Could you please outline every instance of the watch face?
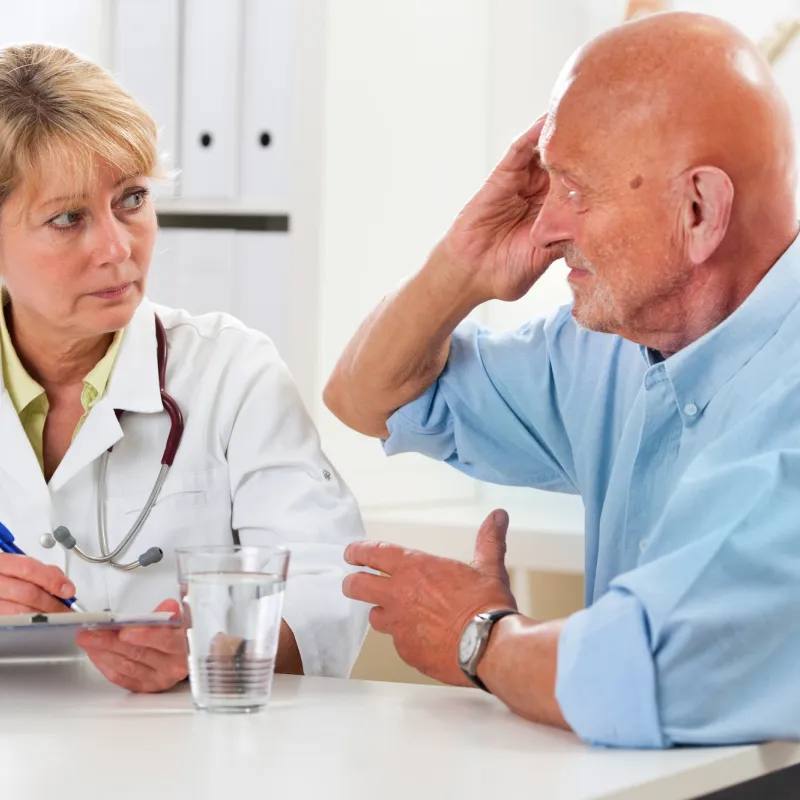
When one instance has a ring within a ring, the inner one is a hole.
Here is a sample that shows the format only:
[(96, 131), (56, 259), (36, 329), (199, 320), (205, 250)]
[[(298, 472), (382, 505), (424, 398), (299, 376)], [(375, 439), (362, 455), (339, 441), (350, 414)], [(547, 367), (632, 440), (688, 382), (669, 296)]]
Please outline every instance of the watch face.
[(466, 628), (462, 636), (459, 647), (459, 661), (463, 664), (469, 661), (474, 653), (478, 643), (479, 635), (478, 626), (473, 619)]

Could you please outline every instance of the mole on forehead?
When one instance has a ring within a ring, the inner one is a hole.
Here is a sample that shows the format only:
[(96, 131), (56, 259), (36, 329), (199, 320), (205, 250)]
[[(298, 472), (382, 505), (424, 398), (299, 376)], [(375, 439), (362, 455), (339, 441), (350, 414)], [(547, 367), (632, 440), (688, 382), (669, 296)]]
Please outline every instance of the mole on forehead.
[(631, 180), (629, 185), (634, 190), (639, 188), (643, 184), (644, 180), (641, 175), (637, 175), (634, 179)]

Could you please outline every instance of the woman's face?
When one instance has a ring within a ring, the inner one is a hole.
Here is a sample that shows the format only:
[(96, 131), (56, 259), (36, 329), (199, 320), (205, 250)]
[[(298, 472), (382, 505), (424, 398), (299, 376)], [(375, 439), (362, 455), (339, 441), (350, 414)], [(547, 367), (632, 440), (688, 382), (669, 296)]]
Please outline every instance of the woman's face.
[(0, 273), (14, 304), (16, 317), (25, 317), (70, 337), (84, 338), (117, 331), (127, 325), (143, 297), (157, 228), (155, 213), (148, 192), (147, 180), (142, 176), (132, 176), (121, 180), (109, 170), (100, 170), (94, 192), (77, 202), (63, 199), (74, 193), (62, 178), (46, 179), (34, 198), (24, 200), (21, 189), (11, 194), (0, 212)]

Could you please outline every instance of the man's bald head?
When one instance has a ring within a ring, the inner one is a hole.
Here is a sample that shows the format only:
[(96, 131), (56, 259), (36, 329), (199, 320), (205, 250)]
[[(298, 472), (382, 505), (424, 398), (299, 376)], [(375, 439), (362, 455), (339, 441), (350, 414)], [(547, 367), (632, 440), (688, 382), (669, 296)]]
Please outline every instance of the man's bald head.
[[(603, 34), (578, 51), (566, 65), (556, 85), (540, 145), (543, 161), (553, 175), (550, 201), (534, 231), (540, 243), (566, 244), (568, 262), (596, 270), (594, 293), (574, 280), (577, 319), (581, 320), (581, 300), (594, 300), (595, 309), (585, 308), (588, 326), (616, 331), (660, 324), (653, 316), (662, 300), (675, 315), (687, 306), (685, 291), (699, 289), (716, 266), (736, 271), (742, 258), (765, 271), (782, 251), (772, 252), (796, 229), (794, 136), (788, 108), (768, 66), (751, 41), (734, 27), (713, 17), (686, 13), (664, 13), (628, 23)], [(570, 200), (576, 215), (575, 224), (559, 212), (559, 197)], [(727, 301), (738, 306), (740, 291)]]

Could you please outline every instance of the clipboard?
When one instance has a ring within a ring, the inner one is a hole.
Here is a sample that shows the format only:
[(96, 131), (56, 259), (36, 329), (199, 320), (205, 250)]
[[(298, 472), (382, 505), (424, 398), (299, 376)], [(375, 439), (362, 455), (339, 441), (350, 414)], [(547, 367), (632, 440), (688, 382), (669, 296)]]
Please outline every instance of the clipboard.
[(74, 643), (79, 629), (104, 629), (117, 630), (127, 626), (181, 627), (181, 620), (173, 620), (171, 612), (155, 612), (137, 615), (129, 614), (114, 614), (109, 612), (89, 613), (66, 612), (53, 614), (15, 615), (0, 615), (0, 667), (4, 663), (22, 663), (36, 661), (70, 661), (85, 658), (85, 652)]

